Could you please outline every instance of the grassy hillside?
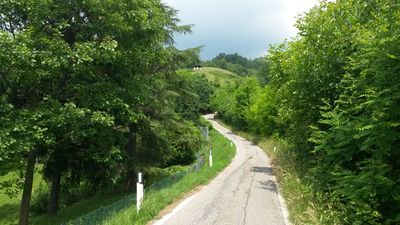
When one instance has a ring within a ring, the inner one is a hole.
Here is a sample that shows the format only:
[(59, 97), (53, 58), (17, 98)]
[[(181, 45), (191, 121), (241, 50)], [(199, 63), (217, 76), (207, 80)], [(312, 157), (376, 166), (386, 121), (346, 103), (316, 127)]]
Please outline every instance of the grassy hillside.
[(182, 69), (178, 71), (177, 70), (178, 74), (182, 74), (201, 75), (205, 75), (208, 80), (213, 83), (219, 85), (223, 86), (229, 83), (232, 83), (242, 78), (238, 75), (229, 71), (223, 69), (210, 67), (204, 67), (199, 70), (200, 71), (195, 71), (191, 69)]
[[(11, 198), (3, 192), (0, 192), (0, 225), (13, 225), (18, 223), (19, 211), (19, 206), (21, 199), (22, 195), (22, 191), (19, 191), (15, 197)], [(33, 194), (32, 198), (32, 202), (35, 200), (41, 189), (46, 189), (48, 185), (44, 181), (40, 172), (38, 172), (42, 169), (42, 165), (37, 165), (35, 171), (32, 192)], [(8, 182), (13, 181), (18, 178), (17, 172), (10, 172), (5, 175), (0, 177), (0, 182)]]

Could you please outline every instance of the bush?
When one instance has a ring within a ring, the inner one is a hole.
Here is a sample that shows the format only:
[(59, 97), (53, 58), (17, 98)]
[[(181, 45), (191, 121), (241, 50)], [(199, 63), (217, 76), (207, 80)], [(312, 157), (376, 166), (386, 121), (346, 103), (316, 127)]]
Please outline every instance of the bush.
[(37, 215), (46, 213), (49, 201), (49, 194), (50, 192), (48, 186), (42, 182), (41, 182), (37, 190), (35, 190), (35, 194), (33, 196), (32, 202), (30, 208), (33, 214)]

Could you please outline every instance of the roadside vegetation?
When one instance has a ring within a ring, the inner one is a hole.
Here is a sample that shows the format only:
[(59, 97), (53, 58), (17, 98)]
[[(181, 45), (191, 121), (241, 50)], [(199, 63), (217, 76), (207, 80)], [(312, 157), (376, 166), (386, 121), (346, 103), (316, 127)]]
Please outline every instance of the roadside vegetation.
[[(178, 165), (183, 166), (192, 164), (205, 141), (198, 128), (200, 113), (207, 109), (213, 89), (207, 81), (200, 84), (195, 80), (176, 74), (177, 69), (199, 61), (198, 49), (178, 50), (173, 47), (173, 34), (190, 32), (190, 26), (178, 26), (177, 11), (158, 1), (149, 0), (139, 1), (63, 1), (28, 0), (24, 1), (4, 1), (0, 3), (0, 182), (1, 199), (0, 206), (3, 223), (26, 225), (32, 221), (57, 221), (58, 216), (67, 218), (81, 214), (113, 200), (121, 193), (135, 191), (137, 171), (149, 171), (147, 180), (157, 180), (169, 174), (163, 170)], [(43, 184), (38, 188), (36, 182)]]
[[(103, 223), (103, 225), (108, 225), (131, 224), (133, 220), (135, 224), (145, 224), (156, 217), (160, 211), (170, 204), (181, 198), (185, 193), (189, 193), (195, 188), (200, 185), (205, 185), (230, 163), (235, 154), (235, 146), (231, 146), (229, 140), (212, 128), (210, 134), (211, 145), (213, 150), (213, 167), (208, 167), (208, 157), (205, 165), (196, 173), (189, 173), (180, 180), (170, 186), (154, 192), (147, 193), (143, 203), (143, 207), (139, 213), (136, 213), (136, 209), (134, 205), (127, 209), (114, 215), (113, 217)], [(208, 150), (204, 149), (205, 156), (208, 156)]]
[[(192, 27), (178, 25), (177, 11), (156, 0), (128, 1), (69, 1), (23, 0), (0, 2), (0, 224), (57, 224), (78, 217), (135, 191), (136, 173), (143, 170), (148, 184), (185, 169), (194, 162), (206, 142), (197, 126), (205, 125), (200, 116), (203, 112), (218, 111), (218, 118), (265, 149), (272, 158), (294, 224), (400, 224), (400, 4), (392, 0), (373, 1), (351, 0), (323, 1), (298, 20), (299, 35), (294, 39), (272, 47), (266, 57), (250, 60), (236, 54), (220, 54), (212, 60), (201, 62), (199, 55), (201, 47), (179, 50), (173, 46), (173, 36), (178, 33), (188, 33)], [(164, 208), (198, 185), (206, 183), (231, 161), (235, 151), (223, 137), (211, 130), (215, 162), (212, 168), (206, 166), (197, 173), (189, 174), (167, 188), (147, 194), (139, 217), (133, 206), (110, 217), (104, 224), (143, 224), (152, 219)], [(198, 72), (191, 69), (198, 65), (204, 66)]]
[[(400, 72), (399, 62), (400, 56), (400, 4), (389, 1), (348, 1), (322, 2), (297, 21), (297, 26), (300, 31), (296, 39), (271, 48), (266, 59), (269, 64), (268, 81), (265, 85), (255, 78), (249, 77), (235, 84), (218, 89), (212, 102), (220, 118), (237, 129), (248, 132), (257, 137), (261, 137), (261, 145), (266, 144), (268, 150), (274, 159), (289, 207), (292, 221), (296, 224), (400, 224), (400, 156), (399, 152)], [(276, 153), (272, 152), (274, 145), (278, 145)]]

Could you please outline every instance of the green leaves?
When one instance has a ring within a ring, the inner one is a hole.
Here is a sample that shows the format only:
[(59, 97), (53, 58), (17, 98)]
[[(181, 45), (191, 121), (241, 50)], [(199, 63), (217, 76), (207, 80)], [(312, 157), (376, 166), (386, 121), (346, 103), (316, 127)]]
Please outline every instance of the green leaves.
[[(0, 2), (0, 149), (0, 173), (18, 169), (24, 165), (29, 151), (35, 151), (40, 162), (44, 164), (44, 177), (50, 180), (54, 174), (62, 174), (62, 185), (71, 186), (80, 186), (83, 181), (94, 189), (111, 183), (120, 178), (126, 171), (133, 172), (140, 155), (146, 155), (151, 163), (164, 164), (170, 146), (183, 149), (191, 157), (201, 141), (193, 125), (181, 119), (174, 111), (174, 105), (168, 105), (169, 99), (161, 95), (169, 91), (164, 74), (171, 74), (178, 63), (169, 59), (170, 51), (164, 43), (171, 43), (171, 38), (174, 32), (189, 32), (188, 26), (178, 26), (175, 10), (153, 0), (137, 1), (116, 0), (112, 1), (55, 1), (39, 0), (13, 1)], [(190, 141), (181, 140), (178, 144), (155, 131), (165, 132), (172, 127), (166, 126), (170, 119), (184, 124), (174, 137), (180, 137), (187, 134)], [(205, 107), (210, 91), (206, 86), (204, 94), (198, 96), (203, 101), (194, 107)], [(195, 81), (190, 81), (190, 89), (199, 93), (201, 88)], [(150, 125), (155, 120), (162, 120), (159, 130), (153, 129)], [(135, 144), (133, 154), (127, 158), (126, 149)], [(144, 146), (136, 152), (137, 145)], [(195, 108), (196, 115), (199, 109)]]
[(286, 138), (297, 157), (300, 172), (305, 182), (312, 184), (315, 194), (323, 207), (320, 222), (326, 224), (399, 224), (400, 160), (400, 131), (398, 126), (400, 115), (400, 68), (398, 59), (400, 54), (400, 6), (392, 1), (353, 1), (322, 2), (298, 21), (297, 26), (300, 32), (295, 40), (270, 48), (268, 56), (268, 82), (265, 88), (260, 88), (258, 84), (243, 82), (237, 85), (217, 90), (212, 103), (224, 119), (240, 128), (249, 129), (256, 133), (270, 135), (275, 132)]

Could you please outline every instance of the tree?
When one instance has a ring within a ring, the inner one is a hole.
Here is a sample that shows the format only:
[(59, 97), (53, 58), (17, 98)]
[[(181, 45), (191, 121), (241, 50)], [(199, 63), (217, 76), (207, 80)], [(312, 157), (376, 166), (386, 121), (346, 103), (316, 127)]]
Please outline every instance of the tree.
[(248, 59), (242, 56), (237, 53), (230, 54), (221, 53), (211, 60), (203, 62), (205, 66), (221, 68), (232, 72), (237, 74), (241, 76), (249, 76), (254, 75), (258, 76), (262, 73), (267, 72), (264, 68), (264, 71), (262, 67), (266, 65), (261, 57), (253, 60), (252, 59)]
[[(267, 59), (268, 83), (251, 98), (247, 98), (245, 93), (250, 89), (242, 83), (233, 87), (217, 90), (213, 102), (219, 113), (223, 118), (237, 126), (238, 119), (257, 133), (269, 135), (276, 133), (288, 142), (288, 156), (293, 158), (296, 171), (303, 182), (311, 185), (314, 197), (319, 204), (322, 211), (318, 222), (325, 224), (398, 224), (400, 216), (398, 207), (400, 199), (399, 166), (400, 161), (398, 147), (400, 137), (399, 128), (399, 60), (400, 50), (399, 35), (400, 7), (395, 1), (353, 1), (323, 2), (312, 9), (296, 23), (300, 33), (296, 39), (270, 48)], [(260, 89), (256, 84), (249, 84), (254, 89)], [(227, 57), (221, 54), (220, 58)]]
[(127, 186), (131, 187), (134, 179), (136, 148), (139, 131), (144, 136), (149, 129), (145, 107), (149, 102), (148, 96), (152, 93), (153, 81), (160, 74), (171, 70), (166, 65), (168, 54), (164, 44), (172, 44), (172, 33), (189, 31), (189, 26), (177, 26), (176, 11), (157, 1), (140, 1), (122, 0), (105, 2), (101, 1), (54, 1), (28, 0), (23, 2), (7, 1), (1, 3), (0, 16), (1, 40), (0, 38), (1, 88), (2, 103), (13, 113), (7, 111), (1, 114), (1, 121), (6, 121), (1, 135), (6, 138), (2, 145), (1, 160), (8, 159), (18, 162), (22, 160), (26, 162), (25, 185), (21, 208), (20, 224), (28, 224), (28, 209), (31, 192), (33, 169), (37, 156), (44, 165), (44, 174), (52, 183), (49, 214), (57, 212), (61, 178), (65, 177), (68, 184), (73, 185), (85, 180), (95, 186), (112, 180), (114, 165), (124, 158), (125, 164)]

